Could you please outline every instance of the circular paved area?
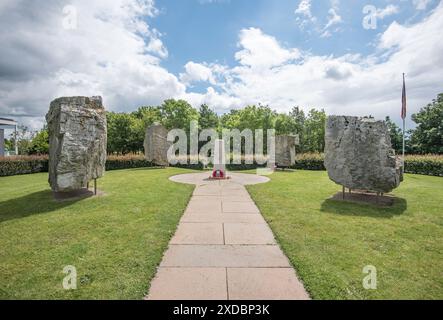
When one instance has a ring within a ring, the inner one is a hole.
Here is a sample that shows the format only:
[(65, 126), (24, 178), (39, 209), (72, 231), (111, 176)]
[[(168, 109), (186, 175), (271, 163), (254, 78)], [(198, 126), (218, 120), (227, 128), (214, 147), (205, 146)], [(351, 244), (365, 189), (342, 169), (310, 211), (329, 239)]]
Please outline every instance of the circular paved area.
[(211, 173), (210, 171), (205, 171), (207, 172), (197, 173), (185, 174), (173, 176), (169, 178), (172, 181), (180, 183), (196, 185), (200, 185), (215, 184), (219, 182), (226, 182), (238, 184), (243, 185), (251, 185), (269, 182), (271, 180), (267, 177), (258, 175), (251, 174), (237, 173), (233, 173), (229, 172), (228, 175), (232, 179), (224, 180), (210, 180), (209, 177)]

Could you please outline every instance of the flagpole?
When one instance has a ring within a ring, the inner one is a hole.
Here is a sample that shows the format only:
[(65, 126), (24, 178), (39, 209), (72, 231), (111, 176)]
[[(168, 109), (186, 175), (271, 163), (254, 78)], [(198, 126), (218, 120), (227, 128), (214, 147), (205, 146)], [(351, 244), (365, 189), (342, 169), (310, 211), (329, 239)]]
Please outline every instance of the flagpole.
[(403, 174), (405, 171), (405, 119), (403, 119), (403, 151), (402, 149), (403, 153)]
[[(405, 172), (405, 125), (406, 127), (405, 123), (406, 115), (403, 115), (402, 113), (403, 127), (403, 143), (402, 148), (403, 166), (403, 175)], [(405, 73), (403, 73), (403, 83), (405, 89)], [(404, 89), (403, 94), (404, 96), (403, 99), (407, 98), (405, 97), (406, 93)]]

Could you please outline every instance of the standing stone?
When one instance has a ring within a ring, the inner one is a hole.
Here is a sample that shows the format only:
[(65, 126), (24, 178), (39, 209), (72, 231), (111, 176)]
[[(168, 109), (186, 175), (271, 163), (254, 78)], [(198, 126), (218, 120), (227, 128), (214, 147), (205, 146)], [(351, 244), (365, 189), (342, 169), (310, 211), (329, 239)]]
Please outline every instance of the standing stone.
[(165, 167), (169, 166), (169, 162), (167, 156), (167, 152), (171, 145), (171, 143), (167, 141), (168, 131), (165, 127), (158, 123), (155, 123), (147, 129), (144, 142), (145, 158), (150, 162), (156, 165)]
[(85, 188), (90, 180), (102, 177), (105, 171), (107, 136), (107, 127), (106, 116), (101, 97), (62, 97), (51, 102), (49, 111), (46, 117), (49, 134), (49, 182), (54, 192), (67, 192), (79, 190)]
[(299, 139), (298, 135), (280, 135), (275, 137), (275, 166), (280, 167), (287, 168), (295, 165), (295, 161), (296, 151), (295, 149), (296, 145), (299, 145)]
[(362, 190), (383, 193), (387, 193), (398, 187), (403, 178), (401, 161), (396, 158), (394, 150), (392, 149), (389, 131), (385, 121), (377, 121), (372, 118), (364, 118), (341, 116), (329, 116), (326, 125), (325, 150), (325, 167), (327, 168), (330, 179), (338, 184), (350, 189)]

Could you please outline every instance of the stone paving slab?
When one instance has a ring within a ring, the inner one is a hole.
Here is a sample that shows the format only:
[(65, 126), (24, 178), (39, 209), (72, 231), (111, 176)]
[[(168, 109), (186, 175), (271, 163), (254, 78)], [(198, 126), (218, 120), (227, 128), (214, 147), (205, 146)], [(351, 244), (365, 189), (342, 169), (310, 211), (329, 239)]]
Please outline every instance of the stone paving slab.
[(224, 230), (225, 244), (232, 245), (261, 245), (276, 244), (273, 234), (269, 227), (265, 224), (236, 223), (224, 223)]
[(226, 268), (159, 268), (156, 277), (152, 282), (148, 299), (153, 300), (227, 300), (227, 293)]
[(186, 212), (197, 213), (209, 213), (207, 212), (216, 213), (221, 213), (222, 211), (222, 200), (216, 197), (212, 198), (205, 197), (207, 198), (205, 199), (191, 199), (186, 209)]
[(290, 267), (288, 260), (277, 245), (250, 245), (246, 246), (236, 245), (170, 245), (164, 256), (160, 266), (163, 267), (257, 267), (261, 268), (266, 267), (274, 268), (279, 267)]
[(175, 234), (170, 243), (171, 244), (220, 244), (224, 244), (223, 224), (219, 223), (180, 223), (180, 224)]
[(259, 300), (272, 299), (308, 299), (309, 297), (296, 275), (287, 258), (276, 243), (272, 232), (257, 207), (244, 187), (244, 185), (268, 182), (269, 178), (256, 175), (234, 173), (231, 180), (214, 181), (208, 180), (209, 172), (176, 176), (169, 179), (177, 182), (195, 184), (196, 188), (159, 267), (150, 289), (147, 299), (159, 300), (176, 299), (186, 300), (235, 299), (255, 299)]
[(309, 297), (303, 286), (297, 278), (292, 268), (227, 268), (228, 291), (229, 299), (232, 300), (307, 300)]
[(199, 223), (205, 222), (226, 223), (238, 223), (261, 224), (267, 224), (262, 215), (256, 214), (249, 214), (227, 213), (220, 214), (208, 213), (185, 213), (181, 220), (182, 223), (190, 222)]
[(222, 201), (222, 209), (223, 213), (254, 213), (259, 214), (260, 212), (258, 208), (256, 206), (252, 201), (244, 202), (234, 202)]

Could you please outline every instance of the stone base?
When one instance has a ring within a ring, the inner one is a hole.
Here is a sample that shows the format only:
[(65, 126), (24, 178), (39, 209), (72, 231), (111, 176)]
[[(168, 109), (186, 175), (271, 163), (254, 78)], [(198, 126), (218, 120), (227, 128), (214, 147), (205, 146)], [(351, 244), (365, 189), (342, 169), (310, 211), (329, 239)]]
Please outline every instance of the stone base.
[(393, 205), (395, 201), (395, 197), (391, 195), (376, 196), (377, 194), (361, 191), (353, 191), (352, 193), (346, 192), (343, 198), (343, 192), (339, 192), (332, 197), (331, 199), (338, 201), (357, 203), (369, 204), (381, 206), (389, 207)]
[(222, 177), (215, 177), (211, 176), (207, 179), (212, 180), (230, 180), (231, 178), (230, 176)]
[(85, 189), (74, 190), (76, 191), (64, 192), (53, 192), (54, 199), (58, 202), (68, 201), (79, 200), (88, 198), (96, 196), (103, 196), (104, 192), (100, 190), (97, 190), (97, 195), (95, 195), (93, 190), (88, 189), (84, 188)]

